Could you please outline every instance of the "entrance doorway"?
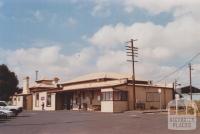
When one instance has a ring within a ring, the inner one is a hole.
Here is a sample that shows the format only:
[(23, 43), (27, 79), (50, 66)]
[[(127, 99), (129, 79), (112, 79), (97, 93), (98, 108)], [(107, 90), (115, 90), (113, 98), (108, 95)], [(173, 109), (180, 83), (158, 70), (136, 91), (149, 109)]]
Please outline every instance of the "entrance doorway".
[(72, 101), (73, 93), (71, 92), (67, 92), (69, 93), (65, 93), (64, 96), (64, 109), (68, 110), (72, 109)]
[(70, 110), (72, 107), (72, 101), (73, 93), (68, 91), (68, 92), (57, 93), (56, 96), (56, 110), (65, 110), (63, 109)]
[(25, 95), (27, 96), (23, 96), (23, 109), (28, 110), (32, 110), (32, 95)]

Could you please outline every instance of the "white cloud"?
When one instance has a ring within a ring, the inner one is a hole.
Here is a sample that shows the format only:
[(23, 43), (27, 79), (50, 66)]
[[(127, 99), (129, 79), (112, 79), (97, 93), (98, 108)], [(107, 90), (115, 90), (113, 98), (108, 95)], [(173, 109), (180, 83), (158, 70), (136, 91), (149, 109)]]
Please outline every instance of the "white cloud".
[(199, 5), (200, 7), (200, 1), (198, 0), (158, 0), (160, 1), (152, 0), (108, 0), (85, 0), (82, 2), (92, 2), (93, 4), (92, 16), (110, 16), (112, 12), (112, 7), (116, 6), (119, 10), (123, 10), (128, 13), (133, 13), (136, 8), (143, 9), (152, 14), (152, 15), (156, 15), (161, 13), (164, 12), (169, 12), (173, 14), (176, 17), (184, 16), (189, 14), (190, 15), (192, 14), (194, 18), (200, 19), (200, 15), (199, 14), (200, 10)]
[(111, 12), (109, 8), (110, 8), (110, 4), (112, 4), (106, 0), (95, 0), (91, 1), (94, 3), (94, 6), (91, 14), (94, 16), (96, 16), (107, 17), (111, 15)]
[[(145, 1), (147, 0), (124, 0), (124, 7), (127, 12), (131, 12), (133, 11), (135, 7), (142, 8), (154, 14), (157, 14), (161, 12), (165, 12), (169, 11), (173, 8), (177, 7), (178, 6), (185, 5), (185, 3), (189, 3), (187, 1), (183, 0), (180, 1), (182, 2), (175, 0), (177, 1), (171, 0), (158, 0), (160, 1), (151, 0)], [(122, 3), (122, 0), (121, 1)]]
[[(136, 68), (138, 77), (146, 79), (147, 78), (159, 79), (175, 69), (177, 66), (182, 64), (198, 52), (200, 52), (199, 46), (200, 42), (199, 33), (200, 35), (200, 20), (197, 16), (197, 9), (193, 10), (192, 9), (192, 13), (184, 14), (175, 16), (174, 21), (170, 22), (165, 26), (157, 25), (151, 22), (138, 23), (134, 23), (131, 25), (127, 25), (120, 23), (113, 25), (105, 25), (92, 35), (88, 40), (91, 44), (98, 47), (102, 51), (109, 51), (118, 50), (125, 46), (125, 42), (132, 38), (136, 38), (139, 40), (134, 44), (139, 47), (139, 61)], [(104, 70), (111, 68), (115, 66), (121, 68), (120, 63), (124, 64), (120, 58), (120, 54), (116, 52), (115, 56), (119, 58), (119, 61), (112, 60), (108, 63), (110, 55), (106, 54), (105, 57), (99, 59), (98, 65), (100, 68), (104, 68)], [(169, 11), (172, 7), (173, 3), (164, 8), (158, 9), (155, 13), (163, 11)], [(187, 74), (183, 72), (185, 80), (187, 78)], [(100, 66), (105, 62), (107, 66)], [(171, 76), (170, 81), (175, 80)], [(151, 8), (156, 7), (155, 5)], [(184, 1), (182, 4), (184, 5)]]
[(67, 20), (67, 25), (68, 27), (72, 27), (76, 26), (78, 22), (77, 21), (77, 20), (71, 17), (70, 16)]
[(25, 49), (23, 48), (15, 50), (10, 50), (0, 49), (0, 53), (5, 56), (0, 58), (2, 59), (1, 63), (7, 64), (19, 77), (21, 83), (22, 81), (22, 77), (29, 75), (33, 81), (35, 77), (35, 70), (39, 70), (39, 72), (40, 78), (44, 76), (47, 77), (52, 77), (56, 76), (60, 77), (63, 81), (65, 81), (75, 76), (84, 72), (88, 72), (91, 68), (90, 63), (95, 56), (95, 50), (92, 48), (85, 48), (81, 50), (81, 51), (72, 55), (65, 55), (61, 53), (61, 48), (58, 44), (54, 44), (54, 46), (47, 46), (39, 48), (29, 48)]
[[(195, 50), (194, 46), (195, 47), (197, 47), (200, 41), (198, 37), (200, 28), (200, 23), (192, 18), (190, 17), (183, 17), (185, 18), (181, 18), (169, 23), (165, 26), (160, 26), (149, 22), (145, 23), (135, 23), (129, 26), (120, 23), (115, 26), (109, 25), (104, 26), (95, 33), (89, 40), (92, 44), (97, 46), (101, 48), (113, 48), (120, 47), (125, 44), (124, 42), (129, 40), (132, 38), (136, 38), (139, 40), (135, 43), (143, 50), (147, 52), (149, 51), (144, 49), (150, 49), (151, 52), (153, 52), (155, 57), (159, 56), (156, 56), (158, 51), (162, 51), (162, 56), (169, 57), (168, 53), (172, 54), (172, 52), (176, 50), (180, 53), (181, 49), (185, 51), (191, 50)], [(192, 44), (193, 47), (191, 47)]]
[(112, 7), (110, 6), (116, 4), (114, 5), (122, 6), (126, 12), (130, 13), (131, 12), (137, 7), (137, 8), (144, 9), (153, 14), (158, 14), (162, 12), (166, 12), (183, 13), (188, 12), (188, 10), (194, 10), (199, 9), (200, 1), (198, 0), (189, 0), (191, 1), (185, 0), (161, 0), (157, 1), (153, 0), (116, 0), (108, 0), (110, 1), (105, 0), (101, 0), (99, 1), (93, 1), (95, 4), (94, 8), (95, 6), (98, 10), (98, 6), (100, 10), (101, 9), (107, 10), (105, 9)]
[(40, 12), (42, 11), (36, 10), (37, 11), (33, 12), (33, 17), (34, 17), (36, 21), (40, 22), (44, 20), (44, 15)]
[(128, 69), (128, 65), (126, 61), (127, 59), (126, 55), (124, 51), (114, 51), (110, 50), (112, 51), (107, 51), (103, 53), (103, 54), (98, 57), (97, 62), (97, 66), (98, 70), (103, 71), (109, 71), (107, 70), (111, 71), (122, 72), (126, 72), (126, 73), (130, 71), (126, 69)]
[[(133, 11), (135, 7), (144, 9), (146, 10), (154, 15), (163, 12), (171, 12), (174, 16), (174, 20), (166, 24), (165, 26), (157, 25), (151, 22), (135, 23), (128, 25), (119, 22), (117, 25), (105, 25), (90, 37), (86, 36), (82, 36), (82, 40), (88, 40), (92, 47), (83, 48), (80, 52), (70, 55), (62, 54), (60, 45), (55, 43), (48, 45), (42, 43), (38, 43), (40, 47), (36, 47), (36, 44), (34, 48), (11, 50), (0, 50), (1, 61), (10, 65), (20, 76), (29, 75), (34, 77), (34, 70), (39, 70), (41, 75), (53, 76), (57, 75), (63, 79), (64, 81), (73, 77), (84, 73), (88, 73), (96, 71), (110, 71), (127, 73), (131, 73), (131, 63), (126, 62), (127, 58), (125, 54), (125, 47), (122, 51), (123, 46), (125, 46), (125, 42), (132, 38), (136, 38), (139, 40), (134, 44), (139, 47), (139, 63), (136, 63), (136, 74), (137, 78), (146, 80), (151, 79), (158, 79), (171, 72), (195, 53), (200, 51), (199, 47), (200, 41), (199, 35), (200, 27), (199, 1), (195, 0), (187, 1), (189, 0), (180, 0), (176, 1), (172, 0), (162, 0), (158, 1), (152, 0), (147, 1), (143, 0), (97, 0), (93, 1), (89, 0), (85, 0), (93, 3), (94, 5), (92, 15), (95, 16), (107, 16), (111, 15), (111, 6), (116, 3), (129, 13)], [(77, 25), (77, 20), (71, 17), (67, 21), (67, 26), (72, 26)], [(42, 21), (44, 18), (40, 11), (36, 11), (34, 15), (37, 20)], [(186, 80), (187, 74), (182, 72), (182, 77)], [(56, 21), (55, 16), (53, 21)], [(174, 77), (169, 79), (174, 80)], [(72, 2), (79, 2), (76, 0)]]
[(158, 47), (154, 48), (153, 49), (148, 47), (143, 49), (142, 51), (142, 55), (145, 57), (148, 57), (148, 59), (154, 59), (154, 61), (160, 61), (165, 60), (171, 58), (174, 54), (169, 48), (165, 47), (156, 46)]
[[(117, 9), (122, 10), (128, 13), (130, 13), (134, 12), (135, 9), (140, 8), (138, 9), (143, 9), (152, 14), (152, 15), (156, 15), (161, 13), (164, 12), (169, 12), (173, 13), (175, 17), (181, 16), (187, 14), (192, 14), (198, 16), (198, 19), (200, 16), (198, 12), (199, 12), (200, 1), (198, 0), (158, 0), (160, 1), (152, 0), (81, 0), (83, 1), (72, 0), (71, 2), (75, 4), (84, 5), (82, 4), (88, 5), (88, 3), (92, 4), (92, 9), (91, 14), (94, 16), (98, 16), (107, 17), (111, 15), (113, 11), (112, 12), (112, 7), (117, 7)], [(192, 12), (196, 12), (195, 14)]]

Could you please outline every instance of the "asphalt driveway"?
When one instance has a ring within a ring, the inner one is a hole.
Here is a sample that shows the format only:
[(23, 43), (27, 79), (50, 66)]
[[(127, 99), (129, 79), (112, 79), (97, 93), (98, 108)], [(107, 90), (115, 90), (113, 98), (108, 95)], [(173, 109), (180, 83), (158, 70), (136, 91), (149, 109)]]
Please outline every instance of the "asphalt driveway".
[(83, 112), (67, 111), (41, 112), (37, 112), (31, 111), (33, 112), (24, 112), (17, 117), (8, 120), (0, 121), (0, 134), (161, 134), (159, 133), (166, 134), (190, 134), (188, 133), (199, 134), (200, 132), (200, 124), (197, 120), (197, 129), (192, 131), (178, 131), (168, 130), (167, 125), (167, 114), (157, 114), (159, 113), (151, 114), (144, 114), (137, 112), (130, 112), (113, 114), (109, 113), (91, 112)]

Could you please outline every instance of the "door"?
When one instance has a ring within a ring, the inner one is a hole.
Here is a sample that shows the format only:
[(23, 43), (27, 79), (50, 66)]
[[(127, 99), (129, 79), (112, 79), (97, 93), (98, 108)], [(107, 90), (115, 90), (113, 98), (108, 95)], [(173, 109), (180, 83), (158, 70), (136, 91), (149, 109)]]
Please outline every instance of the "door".
[(72, 99), (72, 93), (70, 92), (68, 92), (64, 94), (64, 107), (66, 110), (70, 110), (72, 108), (72, 104), (71, 106), (72, 103), (71, 101)]

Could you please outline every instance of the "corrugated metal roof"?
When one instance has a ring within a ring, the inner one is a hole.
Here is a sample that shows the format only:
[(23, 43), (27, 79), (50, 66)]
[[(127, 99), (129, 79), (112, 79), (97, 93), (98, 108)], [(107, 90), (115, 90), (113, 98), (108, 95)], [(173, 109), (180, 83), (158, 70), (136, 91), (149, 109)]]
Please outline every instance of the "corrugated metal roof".
[(127, 78), (128, 78), (132, 77), (129, 75), (125, 75), (116, 73), (108, 72), (102, 72), (98, 73), (94, 73), (81, 76), (66, 82), (60, 84), (65, 84), (79, 82), (87, 81), (92, 80), (105, 78), (109, 78), (115, 80)]
[(127, 79), (123, 79), (119, 80), (105, 81), (101, 82), (87, 83), (79, 84), (64, 86), (63, 89), (63, 91), (70, 90), (75, 90), (84, 89), (99, 88), (113, 87), (116, 86), (127, 84)]

